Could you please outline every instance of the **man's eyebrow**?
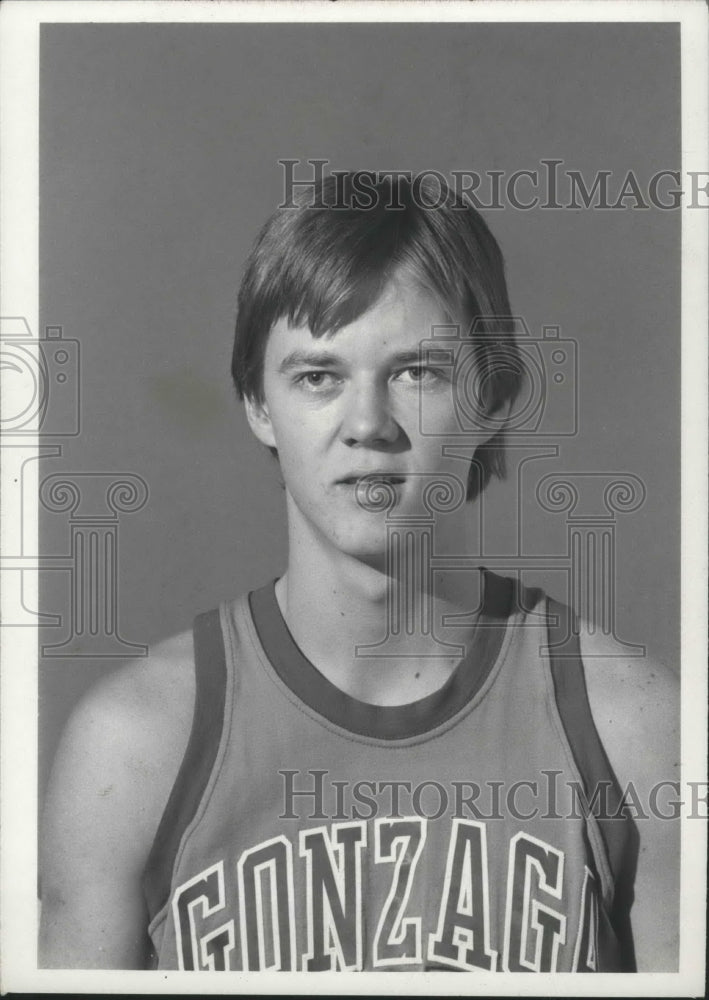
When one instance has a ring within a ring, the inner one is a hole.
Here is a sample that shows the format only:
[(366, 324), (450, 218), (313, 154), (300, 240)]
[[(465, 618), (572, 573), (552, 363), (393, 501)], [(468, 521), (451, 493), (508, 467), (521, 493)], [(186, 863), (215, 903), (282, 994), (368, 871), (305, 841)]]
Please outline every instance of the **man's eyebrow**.
[(389, 360), (390, 365), (404, 367), (408, 365), (417, 365), (422, 363), (425, 359), (425, 354), (422, 347), (416, 347), (399, 352), (393, 355)]
[(337, 355), (326, 351), (306, 350), (298, 349), (291, 352), (284, 357), (278, 367), (278, 372), (282, 374), (286, 374), (300, 367), (306, 366), (315, 367), (323, 367), (342, 363), (343, 359)]
[[(322, 367), (333, 366), (346, 363), (344, 358), (331, 352), (323, 351), (296, 349), (285, 356), (278, 367), (278, 373), (287, 374), (301, 367)], [(392, 366), (403, 366), (421, 363), (425, 359), (421, 347), (417, 347), (394, 353), (387, 360), (387, 365)]]

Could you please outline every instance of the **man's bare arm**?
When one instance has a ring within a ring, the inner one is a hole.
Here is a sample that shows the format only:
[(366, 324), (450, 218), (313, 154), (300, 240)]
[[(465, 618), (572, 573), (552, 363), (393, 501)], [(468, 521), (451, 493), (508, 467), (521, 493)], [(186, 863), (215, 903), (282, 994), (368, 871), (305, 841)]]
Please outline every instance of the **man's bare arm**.
[(77, 707), (66, 728), (54, 764), (43, 817), (40, 860), (42, 905), (40, 941), (40, 966), (58, 968), (146, 968), (149, 963), (148, 920), (141, 887), (141, 875), (189, 737), (194, 695), (192, 636), (186, 633), (156, 646), (148, 658), (131, 663), (97, 684)]
[[(678, 962), (680, 821), (651, 814), (651, 790), (661, 782), (678, 782), (680, 777), (679, 756), (679, 682), (669, 669), (646, 658), (620, 658), (604, 655), (608, 651), (602, 641), (586, 632), (580, 637), (590, 703), (596, 726), (622, 790), (632, 787), (647, 818), (637, 817), (640, 845), (635, 887), (635, 900), (631, 913), (638, 971), (676, 971)], [(672, 788), (666, 787), (657, 799), (657, 810), (671, 815)]]

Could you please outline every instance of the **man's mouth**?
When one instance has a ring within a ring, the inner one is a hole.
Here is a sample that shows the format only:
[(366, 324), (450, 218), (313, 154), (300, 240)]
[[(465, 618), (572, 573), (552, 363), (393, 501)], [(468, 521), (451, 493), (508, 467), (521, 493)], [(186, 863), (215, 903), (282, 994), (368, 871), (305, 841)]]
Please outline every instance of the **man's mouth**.
[(362, 484), (384, 482), (393, 485), (398, 485), (402, 484), (406, 481), (406, 477), (402, 473), (379, 472), (365, 472), (344, 477), (336, 481), (338, 485), (355, 485), (361, 481)]

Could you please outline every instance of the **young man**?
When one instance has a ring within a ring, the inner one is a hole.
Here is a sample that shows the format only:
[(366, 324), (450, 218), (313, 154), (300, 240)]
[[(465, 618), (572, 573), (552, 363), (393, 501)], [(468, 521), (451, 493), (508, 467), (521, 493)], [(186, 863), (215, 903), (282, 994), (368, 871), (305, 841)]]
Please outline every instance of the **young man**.
[[(504, 423), (520, 386), (520, 361), (513, 334), (500, 250), (479, 214), (444, 191), (352, 175), (327, 179), (322, 188), (269, 220), (252, 251), (239, 296), (233, 372), (252, 431), (278, 458), (286, 492), (289, 541), (288, 567), (279, 580), (197, 619), (193, 633), (176, 636), (98, 685), (76, 709), (59, 750), (45, 812), (42, 860), (42, 964), (59, 967), (212, 969), (598, 971), (674, 969), (676, 964), (678, 823), (644, 818), (653, 785), (677, 777), (675, 685), (658, 666), (610, 657), (591, 631), (542, 594), (461, 560), (473, 547), (470, 504), (503, 464)], [(462, 357), (475, 361), (462, 435), (460, 403)], [(457, 336), (457, 357), (435, 345), (441, 327)], [(622, 810), (621, 791), (631, 784), (641, 809)]]

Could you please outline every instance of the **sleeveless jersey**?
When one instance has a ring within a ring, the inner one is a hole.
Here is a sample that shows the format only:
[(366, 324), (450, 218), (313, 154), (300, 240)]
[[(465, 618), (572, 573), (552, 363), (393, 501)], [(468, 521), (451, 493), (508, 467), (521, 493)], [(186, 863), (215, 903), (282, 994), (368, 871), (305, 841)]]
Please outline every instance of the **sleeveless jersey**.
[(157, 834), (143, 878), (158, 968), (193, 970), (373, 970), (634, 971), (629, 917), (637, 836), (591, 718), (575, 626), (567, 608), (511, 580), (483, 570), (483, 599), (472, 646), (440, 690), (408, 705), (377, 706), (357, 700), (333, 685), (302, 655), (280, 614), (273, 584), (197, 618), (194, 629), (197, 690), (193, 727), (187, 751)]

